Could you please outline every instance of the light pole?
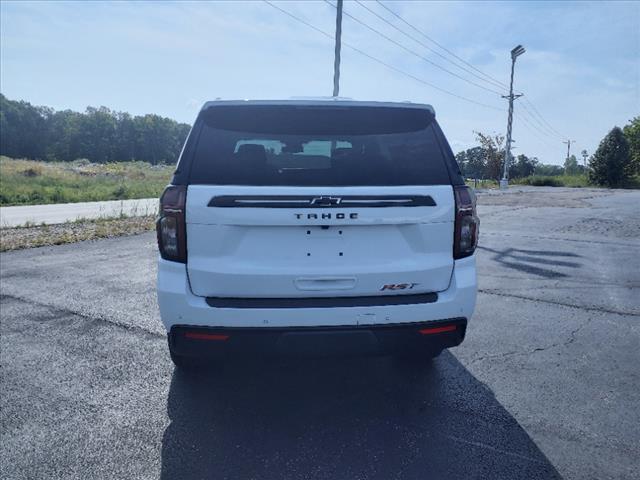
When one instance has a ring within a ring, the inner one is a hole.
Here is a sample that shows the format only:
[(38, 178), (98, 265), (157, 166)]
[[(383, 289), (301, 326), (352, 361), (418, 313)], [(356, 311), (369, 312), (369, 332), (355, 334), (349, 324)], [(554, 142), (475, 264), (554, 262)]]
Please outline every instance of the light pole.
[(337, 0), (336, 25), (335, 41), (334, 62), (334, 70), (333, 93), (333, 97), (337, 97), (339, 93), (340, 61), (341, 49), (342, 14), (343, 6), (343, 0)]
[(520, 44), (511, 50), (511, 58), (512, 60), (510, 82), (510, 92), (508, 96), (503, 96), (503, 98), (507, 98), (509, 102), (507, 132), (503, 176), (500, 182), (500, 189), (508, 189), (508, 181), (507, 177), (508, 173), (508, 166), (510, 163), (511, 157), (512, 129), (513, 107), (513, 100), (523, 95), (520, 94), (514, 95), (513, 90), (514, 70), (516, 58), (525, 52), (524, 46), (523, 48)]

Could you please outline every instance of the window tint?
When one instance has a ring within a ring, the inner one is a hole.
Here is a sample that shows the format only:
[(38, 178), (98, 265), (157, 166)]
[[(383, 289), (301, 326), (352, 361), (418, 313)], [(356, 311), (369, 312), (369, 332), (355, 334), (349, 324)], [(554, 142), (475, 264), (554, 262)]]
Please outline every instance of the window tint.
[(327, 186), (373, 185), (429, 185), (450, 183), (446, 165), (432, 125), (433, 118), (428, 111), (414, 109), (371, 107), (236, 106), (232, 107), (215, 107), (204, 113), (205, 117), (194, 155), (190, 178), (191, 184), (242, 185)]

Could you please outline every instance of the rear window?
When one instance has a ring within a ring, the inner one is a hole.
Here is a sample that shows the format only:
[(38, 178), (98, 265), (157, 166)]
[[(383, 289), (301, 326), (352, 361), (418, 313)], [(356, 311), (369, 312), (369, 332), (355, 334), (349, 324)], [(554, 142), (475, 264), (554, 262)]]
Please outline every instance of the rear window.
[(190, 175), (190, 184), (277, 186), (320, 186), (433, 185), (450, 183), (444, 157), (436, 138), (433, 115), (426, 110), (380, 107), (223, 106), (212, 108), (202, 114), (203, 126), (195, 149)]

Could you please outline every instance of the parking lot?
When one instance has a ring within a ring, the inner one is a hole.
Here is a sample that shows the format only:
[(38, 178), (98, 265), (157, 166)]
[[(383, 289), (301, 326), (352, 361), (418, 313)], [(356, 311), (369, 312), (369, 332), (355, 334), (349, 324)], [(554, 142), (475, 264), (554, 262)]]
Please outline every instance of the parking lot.
[(42, 478), (283, 479), (565, 478), (570, 479), (638, 478), (640, 459), (640, 191), (613, 191), (589, 189), (517, 188), (505, 193), (480, 194), (479, 296), (464, 344), (441, 355), (428, 370), (401, 368), (389, 358), (376, 358), (234, 363), (198, 376), (173, 372), (155, 300), (155, 233), (1, 254), (0, 477), (10, 479)]

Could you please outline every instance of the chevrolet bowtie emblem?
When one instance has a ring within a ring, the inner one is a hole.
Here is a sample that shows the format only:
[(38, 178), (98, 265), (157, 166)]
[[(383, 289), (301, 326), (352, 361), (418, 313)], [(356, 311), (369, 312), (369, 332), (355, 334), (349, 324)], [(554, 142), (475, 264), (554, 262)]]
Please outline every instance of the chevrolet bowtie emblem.
[(315, 197), (310, 201), (310, 205), (319, 206), (324, 206), (339, 205), (342, 199), (338, 197), (322, 196), (320, 197)]

